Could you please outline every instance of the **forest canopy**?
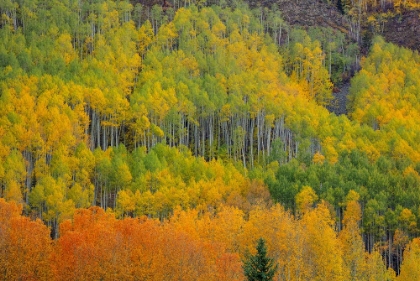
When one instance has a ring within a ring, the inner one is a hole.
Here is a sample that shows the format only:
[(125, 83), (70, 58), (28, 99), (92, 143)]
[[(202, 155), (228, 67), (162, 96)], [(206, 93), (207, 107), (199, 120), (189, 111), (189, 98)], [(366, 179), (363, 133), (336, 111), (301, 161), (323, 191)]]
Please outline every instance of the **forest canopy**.
[[(7, 1), (0, 4), (0, 198), (1, 225), (0, 244), (9, 247), (0, 259), (0, 264), (6, 268), (4, 278), (44, 279), (51, 276), (58, 280), (77, 274), (87, 280), (112, 278), (109, 271), (124, 279), (128, 276), (156, 276), (157, 280), (167, 280), (162, 276), (190, 271), (192, 280), (240, 280), (244, 278), (241, 262), (261, 236), (266, 241), (268, 252), (278, 266), (277, 277), (289, 280), (392, 280), (396, 272), (405, 281), (415, 269), (420, 217), (420, 130), (418, 126), (420, 82), (420, 57), (418, 53), (386, 42), (375, 36), (368, 54), (360, 60), (360, 46), (339, 30), (322, 27), (305, 28), (288, 25), (275, 5), (272, 9), (250, 8), (242, 2), (213, 5), (191, 2), (180, 7), (144, 6), (126, 1)], [(351, 82), (346, 115), (338, 116), (326, 109), (334, 106), (333, 90), (348, 82), (347, 77), (358, 69)], [(28, 270), (13, 267), (9, 259), (24, 247), (37, 261), (25, 261), (25, 256), (15, 256)], [(152, 255), (151, 248), (158, 249), (159, 260), (140, 260)], [(136, 270), (128, 271), (130, 261), (138, 265)], [(115, 237), (115, 241), (101, 241), (101, 237)], [(97, 264), (83, 264), (87, 260), (96, 260)]]

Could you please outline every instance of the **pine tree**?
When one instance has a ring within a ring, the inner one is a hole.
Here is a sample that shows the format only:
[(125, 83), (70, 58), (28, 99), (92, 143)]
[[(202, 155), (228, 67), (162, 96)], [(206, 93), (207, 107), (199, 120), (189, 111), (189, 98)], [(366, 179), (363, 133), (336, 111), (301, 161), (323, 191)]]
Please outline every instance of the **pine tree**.
[(275, 266), (272, 258), (267, 257), (267, 251), (264, 239), (260, 238), (257, 245), (257, 251), (256, 255), (252, 255), (248, 257), (248, 258), (244, 263), (243, 267), (245, 275), (248, 281), (267, 281), (272, 280), (277, 270), (277, 266)]

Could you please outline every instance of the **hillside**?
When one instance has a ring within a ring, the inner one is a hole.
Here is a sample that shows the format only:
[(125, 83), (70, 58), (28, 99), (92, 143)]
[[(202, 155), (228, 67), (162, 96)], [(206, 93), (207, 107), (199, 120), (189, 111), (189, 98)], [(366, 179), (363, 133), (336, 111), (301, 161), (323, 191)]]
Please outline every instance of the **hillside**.
[[(381, 1), (381, 6), (375, 1), (361, 1), (362, 5), (360, 14), (361, 18), (360, 31), (360, 43), (364, 45), (369, 44), (372, 34), (379, 34), (389, 41), (401, 46), (416, 50), (420, 50), (420, 22), (418, 1), (406, 1), (406, 6), (398, 6), (400, 1)], [(358, 13), (353, 12), (351, 5), (342, 0), (330, 1), (314, 1), (308, 0), (290, 1), (286, 0), (270, 1), (251, 1), (247, 1), (251, 7), (265, 7), (271, 9), (277, 6), (287, 23), (294, 26), (311, 27), (317, 26), (328, 27), (338, 30), (346, 34), (353, 40), (357, 40), (357, 25), (355, 17), (358, 17)]]
[(409, 48), (415, 50), (420, 51), (420, 10), (415, 10), (413, 11), (405, 11), (388, 19), (383, 28), (383, 35), (386, 40), (395, 44)]
[[(39, 0), (36, 5), (31, 1), (3, 1), (0, 9), (0, 212), (0, 279), (55, 280), (133, 280), (244, 280), (242, 265), (261, 237), (266, 241), (268, 254), (278, 266), (275, 278), (291, 280), (417, 280), (420, 214), (420, 129), (416, 121), (420, 118), (420, 57), (418, 52), (389, 43), (374, 30), (369, 34), (354, 28), (377, 23), (377, 17), (364, 18), (365, 14), (384, 11), (389, 7), (351, 6), (351, 1), (342, 1), (340, 9), (317, 2), (307, 5), (302, 1), (282, 6), (288, 14), (276, 8), (250, 7), (244, 2), (193, 3), (180, 1), (131, 5), (130, 1), (55, 1)], [(309, 9), (309, 17), (303, 17), (302, 9)], [(352, 25), (346, 27), (346, 16)]]
[(306, 0), (294, 1), (283, 0), (273, 1), (255, 1), (249, 0), (249, 5), (254, 8), (259, 7), (266, 7), (270, 9), (274, 6), (278, 7), (287, 23), (294, 26), (311, 27), (317, 26), (328, 27), (340, 30), (341, 32), (348, 33), (350, 24), (345, 16), (338, 10), (337, 6), (332, 3), (330, 4), (324, 1), (310, 1)]

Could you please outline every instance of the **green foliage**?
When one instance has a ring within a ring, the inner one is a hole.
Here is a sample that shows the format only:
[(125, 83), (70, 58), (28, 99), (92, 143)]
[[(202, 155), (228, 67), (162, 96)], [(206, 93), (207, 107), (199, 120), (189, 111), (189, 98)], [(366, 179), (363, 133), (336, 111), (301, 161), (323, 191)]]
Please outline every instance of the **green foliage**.
[[(0, 45), (0, 196), (26, 205), (25, 211), (44, 220), (58, 234), (57, 223), (71, 216), (75, 209), (94, 205), (114, 209), (118, 216), (147, 216), (162, 219), (168, 218), (176, 208), (213, 211), (225, 204), (249, 211), (254, 203), (269, 204), (259, 180), (264, 179), (273, 199), (298, 214), (324, 200), (337, 214), (336, 223), (339, 231), (347, 194), (352, 190), (359, 193), (363, 216), (362, 223), (363, 237), (369, 251), (378, 242), (389, 242), (397, 231), (410, 238), (418, 234), (420, 167), (419, 129), (416, 120), (420, 119), (418, 98), (419, 88), (419, 55), (376, 38), (368, 57), (361, 60), (362, 69), (352, 80), (348, 106), (349, 116), (335, 116), (324, 109), (331, 101), (333, 83), (337, 85), (354, 70), (354, 61), (359, 51), (357, 46), (346, 41), (342, 33), (326, 28), (297, 29), (285, 23), (277, 7), (249, 9), (243, 2), (237, 1), (227, 8), (222, 0), (219, 6), (207, 7), (200, 1), (174, 11), (155, 5), (150, 11), (138, 4), (134, 7), (127, 1), (5, 1), (1, 8)], [(348, 1), (339, 1), (344, 11), (354, 17), (359, 11)]]
[(267, 256), (267, 251), (264, 239), (260, 238), (257, 243), (256, 249), (257, 251), (256, 255), (251, 255), (245, 260), (243, 265), (244, 273), (247, 278), (247, 280), (252, 281), (268, 281), (273, 280), (274, 274), (275, 276), (278, 267), (274, 264), (274, 260), (268, 257)]

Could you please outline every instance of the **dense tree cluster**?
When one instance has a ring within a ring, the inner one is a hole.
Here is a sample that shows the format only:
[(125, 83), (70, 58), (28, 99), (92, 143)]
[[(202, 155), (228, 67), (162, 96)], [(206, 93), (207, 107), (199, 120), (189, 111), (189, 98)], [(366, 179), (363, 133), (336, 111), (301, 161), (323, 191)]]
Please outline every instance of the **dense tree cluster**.
[(194, 280), (240, 280), (244, 278), (241, 262), (260, 236), (264, 237), (270, 255), (278, 266), (277, 277), (286, 280), (386, 280), (394, 278), (384, 265), (395, 269), (408, 277), (417, 259), (417, 241), (419, 218), (419, 131), (415, 122), (418, 115), (419, 55), (376, 39), (368, 57), (361, 61), (362, 70), (352, 80), (349, 116), (336, 116), (324, 108), (331, 103), (333, 84), (338, 85), (353, 71), (359, 55), (357, 45), (348, 43), (342, 33), (326, 28), (297, 29), (287, 25), (276, 8), (251, 10), (239, 1), (228, 8), (224, 3), (207, 8), (203, 3), (176, 2), (177, 10), (155, 6), (150, 9), (124, 1), (10, 1), (0, 2), (0, 195), (10, 203), (0, 200), (0, 261), (5, 279), (71, 279), (75, 276), (85, 279), (129, 279), (133, 276), (170, 280), (186, 272)]
[[(274, 177), (267, 177), (266, 181), (274, 198), (295, 212), (298, 207), (293, 200), (298, 193), (303, 191), (305, 187), (310, 186), (318, 197), (329, 202), (335, 207), (337, 216), (337, 228), (341, 230), (342, 210), (346, 195), (351, 189), (359, 192), (363, 215), (362, 232), (366, 249), (371, 250), (378, 242), (382, 245), (387, 264), (396, 268), (401, 262), (404, 245), (409, 239), (418, 236), (419, 212), (419, 202), (418, 130), (414, 122), (418, 113), (417, 103), (417, 94), (419, 90), (419, 54), (385, 43), (382, 39), (377, 38), (368, 57), (362, 62), (362, 70), (353, 77), (349, 100), (349, 115), (358, 125), (351, 130), (346, 129), (346, 136), (356, 129), (360, 131), (350, 139), (343, 137), (335, 146), (347, 149), (338, 151), (337, 162), (326, 161), (322, 154), (315, 154), (311, 160), (294, 160), (285, 165), (280, 166)], [(321, 151), (326, 150), (325, 145)], [(369, 138), (371, 143), (367, 144)]]
[[(186, 148), (207, 160), (240, 161), (244, 167), (252, 167), (266, 163), (273, 152), (286, 155), (283, 160), (287, 161), (303, 152), (311, 154), (320, 149), (319, 134), (324, 128), (307, 128), (306, 124), (312, 117), (301, 119), (307, 114), (328, 116), (328, 112), (316, 104), (325, 104), (331, 97), (331, 84), (321, 44), (303, 31), (292, 32), (284, 54), (288, 66), (283, 70), (282, 57), (277, 50), (276, 41), (263, 31), (282, 32), (271, 26), (276, 14), (267, 13), (265, 21), (259, 20), (243, 5), (233, 9), (191, 7), (177, 12), (171, 22), (165, 17), (157, 21), (158, 11), (147, 20), (140, 20), (136, 10), (129, 3), (109, 1), (56, 3), (48, 1), (42, 5), (30, 6), (30, 2), (11, 2), (16, 12), (11, 22), (5, 21), (1, 29), (1, 72), (0, 155), (0, 193), (6, 199), (25, 202), (27, 212), (33, 212), (56, 229), (61, 217), (69, 217), (75, 208), (98, 205), (104, 208), (122, 206), (121, 213), (157, 215), (164, 218), (177, 203), (187, 207), (197, 206), (198, 202), (167, 203), (173, 207), (159, 207), (149, 211), (140, 211), (139, 194), (154, 196), (160, 187), (157, 173), (165, 174), (165, 151), (159, 156), (162, 163), (141, 164), (143, 157), (156, 159), (149, 152), (159, 143)], [(180, 169), (171, 172), (175, 181), (166, 184), (170, 191), (180, 182), (193, 186), (191, 178), (182, 177)], [(144, 186), (148, 180), (152, 182), (150, 189)], [(123, 191), (118, 202), (118, 191)], [(320, 109), (316, 114), (311, 108)], [(334, 65), (330, 56), (329, 64)]]
[[(0, 244), (3, 248), (0, 252), (1, 279), (14, 280), (20, 279), (43, 280), (113, 280), (117, 279), (132, 280), (144, 279), (153, 280), (244, 280), (241, 259), (245, 258), (245, 253), (255, 253), (254, 245), (261, 235), (267, 243), (268, 253), (278, 267), (275, 279), (280, 278), (286, 280), (349, 280), (350, 276), (357, 274), (360, 278), (352, 280), (391, 280), (392, 272), (387, 272), (378, 252), (364, 253), (362, 243), (357, 243), (358, 235), (338, 237), (333, 228), (333, 221), (327, 204), (323, 203), (314, 209), (308, 207), (300, 219), (296, 219), (278, 205), (269, 208), (259, 207), (252, 210), (247, 216), (240, 210), (234, 207), (221, 207), (219, 213), (177, 210), (172, 218), (162, 222), (144, 217), (136, 219), (128, 218), (117, 220), (114, 215), (98, 207), (77, 210), (71, 220), (66, 220), (60, 224), (60, 237), (52, 244), (47, 227), (39, 221), (32, 221), (28, 218), (20, 216), (21, 208), (15, 202), (7, 203), (0, 198), (1, 229)], [(348, 228), (356, 226), (354, 230), (357, 234), (357, 218), (349, 214)], [(359, 255), (358, 260), (354, 260), (353, 255)]]

